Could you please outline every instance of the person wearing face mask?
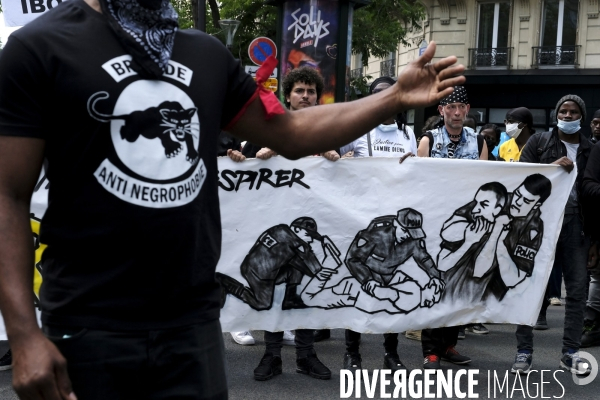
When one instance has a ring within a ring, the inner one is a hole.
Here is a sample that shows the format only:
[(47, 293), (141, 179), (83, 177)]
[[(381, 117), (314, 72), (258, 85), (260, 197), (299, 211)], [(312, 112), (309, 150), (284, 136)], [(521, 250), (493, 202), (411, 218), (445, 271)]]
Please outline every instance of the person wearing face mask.
[[(353, 157), (401, 157), (411, 154), (417, 154), (417, 144), (415, 135), (411, 128), (406, 125), (406, 117), (401, 113), (394, 118), (389, 119), (358, 139), (340, 149), (340, 154), (345, 154), (353, 150)], [(371, 83), (369, 91), (370, 94), (378, 93), (391, 87), (396, 81), (392, 78), (387, 76), (383, 76), (376, 79)]]
[(529, 139), (535, 132), (533, 128), (533, 117), (529, 109), (523, 107), (519, 107), (511, 110), (507, 113), (505, 118), (506, 132), (511, 138), (499, 147), (498, 155), (501, 160), (509, 162), (518, 162), (523, 148)]
[[(345, 154), (353, 150), (353, 157), (399, 157), (403, 159), (407, 156), (417, 154), (416, 138), (411, 128), (407, 126), (404, 114), (400, 113), (394, 118), (390, 118), (372, 130), (356, 140), (340, 149), (340, 154)], [(343, 368), (355, 371), (362, 368), (359, 348), (361, 333), (346, 329), (345, 331), (346, 351), (343, 362)], [(385, 333), (384, 338), (384, 368), (394, 371), (407, 368), (399, 358), (397, 350), (398, 340), (398, 333)], [(382, 76), (372, 82), (369, 89), (369, 94), (376, 94), (389, 88), (396, 82), (392, 77)]]
[(499, 161), (502, 160), (497, 159), (493, 152), (495, 148), (499, 144), (500, 140), (501, 134), (502, 133), (500, 128), (494, 124), (485, 124), (481, 130), (479, 134), (483, 136), (487, 146), (488, 152), (488, 160)]
[[(585, 103), (579, 96), (569, 94), (560, 99), (556, 105), (557, 126), (550, 131), (534, 134), (528, 141), (522, 151), (519, 161), (523, 162), (559, 165), (570, 173), (577, 162), (577, 177), (566, 204), (562, 226), (556, 249), (554, 263), (562, 269), (567, 296), (566, 299), (561, 367), (577, 375), (589, 374), (589, 368), (579, 357), (578, 351), (581, 345), (581, 335), (583, 328), (586, 290), (588, 282), (587, 265), (590, 246), (589, 231), (590, 214), (587, 207), (582, 209), (580, 199), (584, 174), (592, 146), (590, 142), (581, 132), (581, 124), (585, 121), (586, 113)], [(519, 349), (512, 369), (513, 373), (527, 373), (531, 368), (533, 348), (533, 327), (519, 324), (516, 334)], [(536, 326), (546, 323), (545, 313), (548, 303), (548, 295), (546, 292), (545, 300)]]

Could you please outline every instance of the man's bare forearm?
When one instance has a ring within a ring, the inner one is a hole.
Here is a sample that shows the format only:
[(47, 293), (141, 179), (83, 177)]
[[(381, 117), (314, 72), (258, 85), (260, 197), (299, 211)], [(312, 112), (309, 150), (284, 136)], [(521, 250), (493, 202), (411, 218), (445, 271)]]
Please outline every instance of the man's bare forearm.
[[(354, 102), (330, 104), (326, 106), (312, 107), (275, 116), (269, 121), (265, 123), (262, 105), (258, 99), (251, 104), (246, 111), (244, 120), (234, 126), (232, 133), (250, 141), (263, 143), (280, 154), (288, 158), (295, 159), (308, 155), (319, 154), (346, 145), (364, 133), (369, 131), (381, 121), (386, 119), (395, 114), (393, 107), (389, 106), (376, 107), (373, 99), (366, 98)], [(255, 128), (263, 126), (260, 132)], [(357, 103), (362, 103), (357, 108)]]
[(44, 140), (14, 136), (0, 136), (0, 304), (11, 346), (26, 340), (29, 335), (40, 333), (34, 311), (33, 284), (34, 252), (30, 218), (30, 201), (34, 187), (39, 177), (42, 164), (45, 144)]
[(29, 202), (19, 202), (1, 195), (0, 196), (0, 306), (11, 345), (17, 345), (31, 335), (39, 332), (34, 309), (33, 286), (34, 252), (31, 228), (29, 217)]
[(346, 145), (384, 121), (407, 109), (424, 107), (434, 104), (452, 92), (453, 86), (463, 84), (466, 78), (459, 76), (464, 70), (463, 65), (454, 65), (457, 57), (451, 56), (432, 64), (430, 62), (435, 53), (435, 45), (432, 41), (423, 56), (407, 65), (395, 84), (389, 89), (352, 102), (330, 104), (277, 115), (267, 121), (262, 103), (257, 98), (252, 102), (241, 117), (231, 128), (231, 133), (255, 143), (260, 143), (276, 151), (285, 157), (295, 159), (308, 155), (320, 153)]

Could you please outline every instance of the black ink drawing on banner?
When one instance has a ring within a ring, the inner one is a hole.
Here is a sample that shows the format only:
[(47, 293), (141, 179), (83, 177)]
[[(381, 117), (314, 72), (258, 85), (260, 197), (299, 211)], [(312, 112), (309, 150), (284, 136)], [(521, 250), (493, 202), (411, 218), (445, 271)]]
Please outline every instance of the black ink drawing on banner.
[[(391, 314), (408, 313), (420, 307), (429, 308), (439, 302), (444, 288), (444, 283), (440, 278), (434, 262), (427, 250), (424, 239), (426, 235), (422, 228), (422, 214), (411, 208), (401, 209), (396, 215), (383, 216), (374, 219), (365, 230), (358, 232), (351, 245), (346, 256), (345, 263), (352, 276), (330, 283), (329, 279), (322, 281), (313, 278), (302, 291), (302, 299), (308, 306), (329, 309), (344, 307), (354, 307), (368, 313), (387, 312)], [(412, 258), (422, 270), (420, 274), (409, 275), (409, 271), (403, 269), (403, 264)]]
[(508, 193), (506, 187), (498, 182), (492, 182), (482, 185), (476, 193), (473, 200), (455, 211), (453, 215), (445, 222), (440, 233), (442, 240), (437, 258), (437, 264), (447, 285), (442, 300), (450, 302), (461, 300), (470, 303), (485, 301), (490, 295), (502, 300), (509, 289), (513, 288), (532, 275), (535, 258), (543, 240), (543, 225), (540, 208), (551, 192), (551, 181), (540, 173), (528, 176), (512, 193)]
[[(217, 272), (217, 278), (222, 288), (222, 307), (225, 303), (227, 294), (230, 294), (246, 303), (255, 310), (269, 310), (272, 306), (275, 286), (279, 284), (286, 284), (285, 296), (282, 305), (282, 309), (294, 309), (306, 307), (298, 293), (298, 287), (301, 283), (304, 276), (317, 277), (323, 280), (337, 272), (337, 268), (342, 265), (340, 258), (341, 253), (329, 238), (318, 233), (316, 221), (308, 217), (302, 217), (293, 221), (290, 226), (283, 224), (272, 227), (261, 234), (243, 261), (241, 267), (241, 273), (248, 283), (249, 288), (235, 279)], [(317, 257), (312, 246), (316, 247), (322, 257)]]
[(156, 107), (151, 107), (142, 111), (135, 111), (127, 115), (109, 115), (100, 113), (96, 109), (96, 103), (101, 100), (108, 99), (109, 95), (107, 92), (97, 92), (88, 99), (88, 113), (95, 119), (102, 122), (108, 122), (112, 120), (122, 119), (126, 122), (120, 129), (121, 138), (130, 142), (135, 142), (141, 135), (148, 139), (159, 139), (163, 147), (167, 159), (177, 156), (183, 149), (182, 143), (186, 144), (186, 160), (193, 164), (198, 161), (199, 155), (194, 146), (193, 138), (198, 139), (198, 127), (193, 126), (199, 124), (191, 121), (197, 110), (195, 107), (184, 109), (179, 102), (169, 101), (164, 101)]

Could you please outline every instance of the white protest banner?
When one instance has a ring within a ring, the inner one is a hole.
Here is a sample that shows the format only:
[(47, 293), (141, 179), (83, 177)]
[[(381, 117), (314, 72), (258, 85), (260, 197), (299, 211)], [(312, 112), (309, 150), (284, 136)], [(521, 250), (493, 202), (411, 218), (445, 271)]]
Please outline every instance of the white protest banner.
[(224, 289), (221, 323), (224, 331), (338, 328), (350, 328), (358, 332), (380, 333), (482, 322), (533, 324), (537, 317), (551, 269), (566, 202), (576, 177), (555, 165), (421, 158), (410, 158), (400, 165), (397, 158), (343, 159), (333, 163), (319, 156), (293, 161), (276, 157), (266, 161), (252, 159), (238, 164), (226, 158), (219, 159), (219, 190), (223, 230), (222, 251), (216, 274)]
[(5, 21), (5, 25), (8, 27), (17, 27), (22, 26), (33, 20), (54, 7), (66, 0), (5, 0), (2, 4), (2, 9)]

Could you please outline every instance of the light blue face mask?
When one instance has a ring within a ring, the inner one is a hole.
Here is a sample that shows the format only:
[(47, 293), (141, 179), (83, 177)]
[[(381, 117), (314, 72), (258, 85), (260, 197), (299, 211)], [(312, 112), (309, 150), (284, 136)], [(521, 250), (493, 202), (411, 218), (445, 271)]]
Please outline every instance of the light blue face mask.
[(568, 134), (573, 134), (577, 132), (581, 129), (580, 124), (581, 119), (577, 119), (579, 120), (572, 121), (568, 121), (558, 120), (557, 126), (563, 133)]
[(384, 124), (380, 124), (378, 127), (381, 131), (386, 132), (394, 131), (398, 128), (397, 127), (396, 123), (393, 123), (388, 125)]

